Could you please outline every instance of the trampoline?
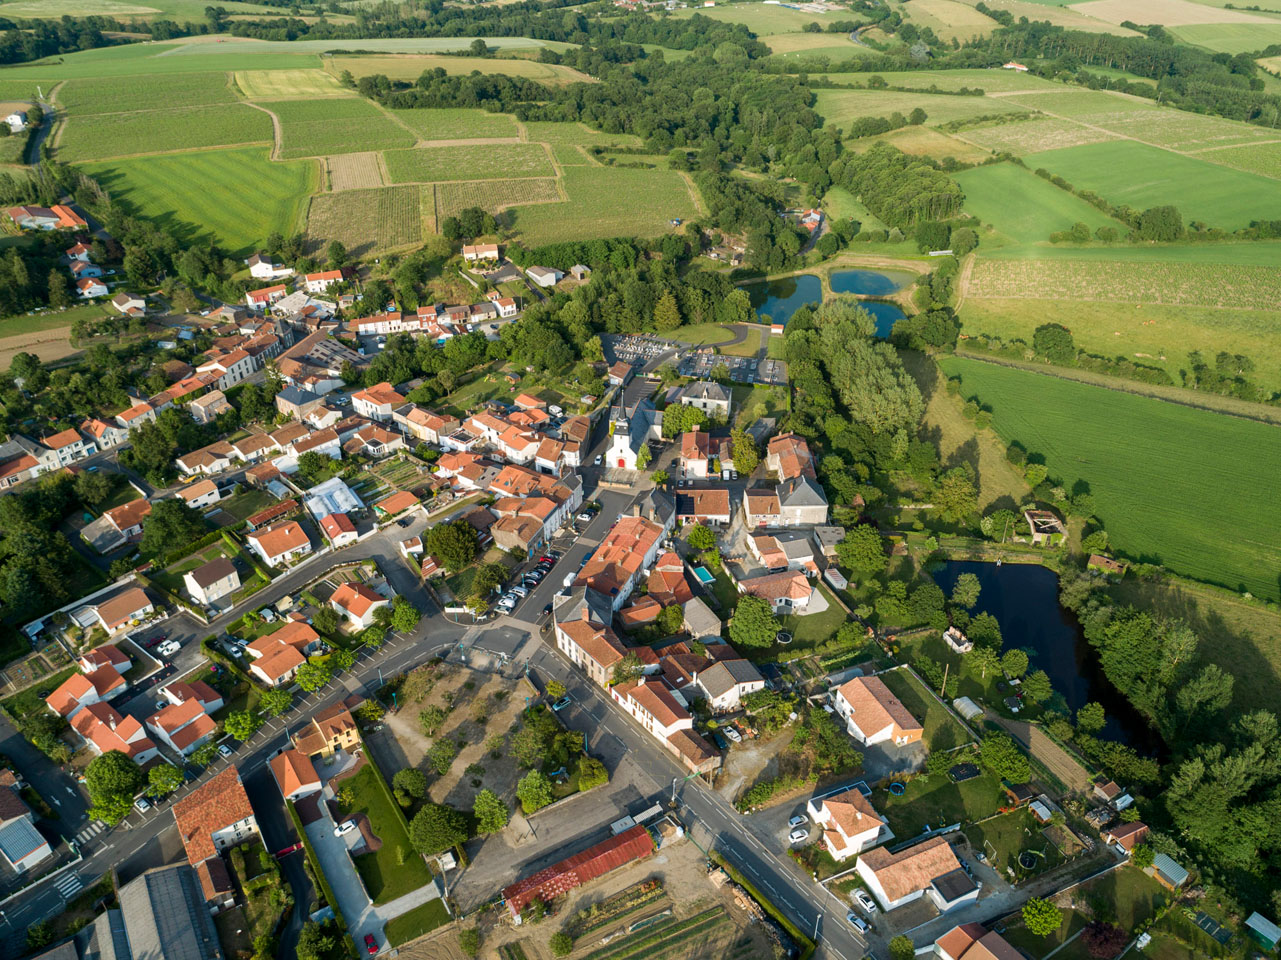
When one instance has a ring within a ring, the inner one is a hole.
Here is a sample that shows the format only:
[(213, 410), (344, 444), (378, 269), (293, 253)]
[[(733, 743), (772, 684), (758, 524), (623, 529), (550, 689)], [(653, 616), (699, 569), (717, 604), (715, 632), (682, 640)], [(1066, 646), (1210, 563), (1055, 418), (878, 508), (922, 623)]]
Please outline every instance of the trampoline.
[(1019, 855), (1018, 860), (1020, 866), (1028, 870), (1035, 868), (1036, 864), (1036, 858), (1031, 852), (1025, 851)]
[(895, 781), (890, 784), (888, 789), (891, 794), (895, 796), (902, 796), (905, 792), (905, 786), (903, 783)]

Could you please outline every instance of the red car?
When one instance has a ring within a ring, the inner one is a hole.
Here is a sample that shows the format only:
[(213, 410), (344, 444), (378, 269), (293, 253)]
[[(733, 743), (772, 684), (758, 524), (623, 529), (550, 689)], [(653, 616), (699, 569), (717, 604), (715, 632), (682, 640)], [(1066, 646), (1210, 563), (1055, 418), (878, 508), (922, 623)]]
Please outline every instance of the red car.
[(148, 648), (152, 648), (160, 644), (166, 640), (166, 635), (158, 635), (146, 641), (144, 645)]
[(378, 950), (377, 942), (372, 934), (365, 934), (364, 941), (368, 954), (373, 955), (377, 954)]

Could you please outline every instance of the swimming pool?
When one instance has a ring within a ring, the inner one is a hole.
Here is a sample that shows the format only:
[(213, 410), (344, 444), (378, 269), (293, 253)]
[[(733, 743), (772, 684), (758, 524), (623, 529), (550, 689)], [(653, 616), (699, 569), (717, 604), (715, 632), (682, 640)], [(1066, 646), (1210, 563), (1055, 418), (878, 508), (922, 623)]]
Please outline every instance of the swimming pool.
[(705, 567), (697, 566), (692, 568), (695, 575), (702, 585), (708, 585), (714, 582), (714, 577)]

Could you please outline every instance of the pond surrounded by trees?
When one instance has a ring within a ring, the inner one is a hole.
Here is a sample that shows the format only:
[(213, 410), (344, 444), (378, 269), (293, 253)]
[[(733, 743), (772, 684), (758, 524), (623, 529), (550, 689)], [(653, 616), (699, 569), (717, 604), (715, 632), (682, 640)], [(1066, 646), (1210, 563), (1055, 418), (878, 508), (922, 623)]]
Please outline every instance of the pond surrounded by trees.
[(913, 274), (900, 271), (889, 271), (885, 272), (860, 269), (834, 271), (830, 278), (830, 287), (833, 293), (854, 294), (868, 296), (884, 296), (898, 291), (913, 279)]
[[(771, 321), (786, 323), (798, 308), (809, 305), (816, 305), (822, 301), (822, 285), (818, 276), (807, 274), (770, 281), (763, 281), (743, 286), (759, 318), (769, 317)], [(912, 279), (910, 274), (894, 271), (883, 272), (858, 269), (835, 271), (829, 279), (833, 293), (849, 293), (867, 296), (884, 296), (899, 290)], [(875, 336), (887, 340), (894, 323), (906, 315), (895, 302), (868, 300), (860, 303), (875, 319)]]
[(742, 288), (748, 293), (752, 307), (756, 310), (758, 317), (770, 316), (771, 321), (785, 323), (799, 307), (809, 304), (819, 304), (822, 300), (822, 286), (820, 278), (816, 275), (805, 274), (771, 281), (762, 281), (746, 285)]
[(1022, 648), (1029, 654), (1029, 670), (1044, 669), (1057, 693), (1073, 712), (1086, 703), (1097, 700), (1106, 710), (1107, 722), (1099, 736), (1124, 743), (1146, 753), (1161, 749), (1159, 736), (1103, 674), (1096, 651), (1090, 646), (1074, 616), (1058, 604), (1058, 575), (1040, 564), (969, 561), (946, 561), (932, 572), (935, 581), (949, 597), (961, 574), (974, 573), (980, 581), (980, 596), (971, 614), (988, 613), (999, 622), (1004, 649)]

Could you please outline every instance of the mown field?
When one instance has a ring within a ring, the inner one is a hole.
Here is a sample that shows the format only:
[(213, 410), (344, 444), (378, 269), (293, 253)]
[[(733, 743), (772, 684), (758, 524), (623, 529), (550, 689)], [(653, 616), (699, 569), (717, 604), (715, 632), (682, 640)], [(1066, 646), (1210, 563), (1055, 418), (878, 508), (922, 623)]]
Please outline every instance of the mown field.
[(563, 172), (562, 185), (570, 200), (561, 204), (542, 204), (515, 208), (509, 212), (515, 229), (527, 243), (534, 245), (562, 240), (570, 233), (580, 239), (622, 236), (653, 236), (669, 231), (671, 218), (689, 219), (697, 215), (697, 211), (684, 179), (674, 171), (597, 167), (568, 167)]
[(1047, 21), (1054, 25), (1081, 31), (1109, 33), (1125, 36), (1138, 36), (1137, 32), (1075, 11), (1065, 2), (1047, 2), (1043, 0), (988, 0), (987, 6), (1008, 12), (1017, 20), (1023, 16), (1032, 21)]
[(69, 118), (60, 129), (55, 150), (58, 160), (71, 162), (211, 147), (271, 142), (273, 135), (271, 120), (268, 115), (245, 104), (232, 103), (220, 105)]
[[(217, 43), (177, 42), (150, 44), (133, 44), (95, 49), (5, 68), (5, 80), (33, 78), (46, 80), (106, 77), (139, 77), (145, 75), (172, 75), (248, 69), (305, 69), (318, 67), (319, 59), (317, 53), (303, 53), (298, 49), (271, 52), (265, 48), (271, 45), (228, 41)], [(201, 47), (200, 55), (192, 56), (189, 51)]]
[(1043, 455), (1051, 472), (1070, 489), (1078, 480), (1087, 481), (1115, 549), (1130, 557), (1160, 563), (1175, 572), (1275, 600), (1280, 598), (1281, 544), (1274, 535), (1281, 520), (1281, 498), (1259, 495), (1273, 488), (1281, 463), (1281, 436), (1276, 427), (961, 357), (949, 357), (939, 361), (946, 374), (962, 379), (962, 396), (976, 396), (993, 411), (992, 426), (1005, 441), (1019, 441), (1028, 451)]
[(638, 137), (628, 134), (608, 134), (591, 128), (579, 123), (540, 122), (525, 123), (527, 138), (532, 142), (543, 142), (549, 144), (558, 163), (564, 165), (591, 165), (592, 161), (581, 148), (596, 146), (638, 146), (641, 142)]
[(397, 80), (414, 81), (426, 70), (443, 69), (450, 75), (466, 75), (478, 70), (485, 74), (496, 74), (534, 80), (547, 85), (562, 85), (574, 82), (594, 83), (596, 79), (571, 68), (555, 64), (546, 64), (535, 60), (423, 55), (391, 55), (375, 56), (343, 55), (326, 60), (326, 69), (336, 75), (348, 70), (358, 79), (364, 76), (381, 74)]
[(808, 23), (818, 23), (823, 26), (830, 22), (850, 19), (847, 11), (842, 10), (835, 13), (817, 14), (777, 5), (752, 2), (748, 3), (738, 3), (710, 8), (701, 7), (679, 10), (673, 14), (673, 18), (684, 19), (697, 14), (723, 22), (741, 23), (754, 33), (761, 37), (790, 33), (801, 33)]
[(1034, 117), (1006, 123), (996, 122), (966, 128), (958, 132), (957, 137), (993, 152), (1008, 152), (1018, 156), (1042, 151), (1071, 147), (1117, 139), (1117, 135), (1070, 120), (1051, 117)]
[(1266, 143), (1217, 149), (1198, 154), (1198, 158), (1208, 160), (1214, 163), (1257, 174), (1281, 181), (1281, 143)]
[(436, 213), (438, 220), (458, 213), (470, 207), (479, 207), (490, 212), (496, 212), (512, 206), (537, 203), (560, 203), (563, 199), (557, 188), (557, 181), (553, 178), (502, 181), (498, 180), (443, 183), (436, 184), (434, 190)]
[(340, 240), (353, 256), (420, 243), (423, 237), (422, 191), (427, 188), (411, 185), (362, 190), (358, 189), (332, 194), (320, 194), (312, 198), (307, 216), (307, 234), (313, 248), (322, 249), (331, 240)]
[(998, 26), (997, 22), (974, 8), (956, 0), (915, 0), (903, 6), (903, 12), (911, 22), (923, 28), (927, 27), (945, 41), (957, 40), (964, 41), (972, 38), (985, 36)]
[(1170, 203), (1177, 205), (1185, 221), (1198, 220), (1223, 229), (1237, 229), (1256, 219), (1281, 218), (1281, 188), (1275, 180), (1132, 141), (1113, 141), (1028, 155), (1026, 161), (1030, 168), (1044, 168), (1062, 177), (1078, 189), (1093, 190), (1114, 204), (1127, 204), (1138, 210)]
[(1069, 229), (1075, 222), (1084, 222), (1092, 231), (1101, 227), (1113, 227), (1122, 237), (1127, 231), (1125, 226), (1074, 195), (1062, 190), (1023, 167), (1009, 162), (964, 170), (954, 177), (965, 192), (965, 209), (1016, 243), (1028, 244), (1047, 243), (1051, 232)]
[[(878, 71), (877, 75), (882, 77), (891, 87), (905, 87), (927, 91), (931, 88), (947, 91), (955, 91), (963, 88), (980, 89), (988, 93), (1048, 90), (1063, 90), (1063, 86), (1050, 80), (1014, 71), (995, 68), (988, 69), (933, 70), (927, 71)], [(866, 84), (868, 75), (842, 73), (812, 75), (838, 83)]]
[(1188, 43), (1204, 47), (1217, 52), (1236, 54), (1256, 51), (1281, 42), (1281, 21), (1269, 24), (1258, 23), (1246, 24), (1206, 24), (1177, 27), (1170, 31), (1178, 38)]
[(229, 253), (246, 256), (272, 232), (287, 234), (298, 231), (308, 197), (317, 187), (317, 171), (314, 162), (271, 162), (265, 148), (197, 152), (84, 164), (84, 169), (130, 209), (187, 240), (211, 237)]
[(237, 71), (234, 75), (235, 83), (245, 98), (251, 100), (279, 100), (295, 98), (306, 99), (336, 97), (355, 97), (357, 93), (341, 85), (336, 78), (320, 69), (306, 70), (251, 70)]
[(837, 33), (786, 33), (768, 36), (765, 40), (773, 55), (784, 58), (825, 56), (830, 61), (841, 61), (866, 56), (873, 52), (870, 48), (857, 45), (848, 39), (848, 35)]
[(821, 89), (816, 91), (815, 110), (828, 122), (847, 129), (852, 121), (863, 116), (889, 116), (896, 111), (906, 117), (918, 106), (926, 112), (928, 124), (935, 125), (955, 120), (988, 115), (1026, 112), (1026, 108), (1011, 100), (974, 96), (934, 95), (924, 93), (871, 90), (843, 90)]
[(423, 140), (441, 140), (516, 137), (519, 131), (514, 117), (508, 114), (492, 113), (478, 109), (452, 108), (428, 108), (422, 109), (392, 111), (393, 115), (403, 123), (415, 130)]
[(99, 114), (119, 113), (209, 105), (234, 102), (236, 97), (228, 85), (225, 74), (217, 73), (154, 75), (130, 77), (116, 77), (70, 80), (58, 92), (58, 104), (75, 117)]
[(918, 156), (929, 156), (938, 159), (951, 157), (963, 162), (980, 162), (990, 156), (988, 151), (972, 144), (929, 127), (924, 125), (904, 127), (879, 136), (846, 141), (845, 148), (854, 152), (862, 152), (870, 148), (876, 141), (884, 141), (907, 153)]
[(542, 144), (532, 143), (513, 143), (499, 146), (479, 145), (426, 147), (407, 150), (388, 150), (383, 154), (391, 183), (403, 183), (487, 179), (513, 179), (525, 177), (552, 177), (555, 172)]
[(287, 101), (265, 102), (261, 105), (280, 119), (282, 142), (279, 157), (287, 159), (413, 146), (414, 136), (396, 123), (371, 102), (363, 99), (332, 99), (317, 101)]

